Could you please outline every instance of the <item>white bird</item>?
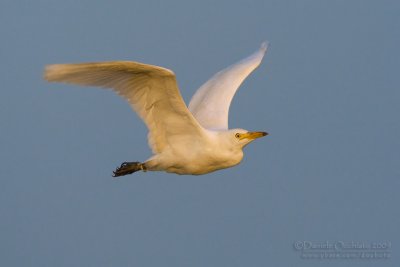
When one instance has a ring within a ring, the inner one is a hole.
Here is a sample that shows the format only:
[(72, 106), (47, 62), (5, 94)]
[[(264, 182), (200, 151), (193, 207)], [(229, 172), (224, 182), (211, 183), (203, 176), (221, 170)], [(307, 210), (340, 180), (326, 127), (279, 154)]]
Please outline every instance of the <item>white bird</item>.
[(187, 108), (179, 91), (175, 75), (173, 71), (162, 67), (135, 62), (125, 61), (100, 62), (96, 63), (61, 64), (47, 65), (43, 77), (50, 82), (62, 82), (86, 86), (96, 86), (106, 88), (110, 88), (127, 100), (149, 129), (148, 142), (153, 154), (150, 158), (143, 162), (125, 162), (112, 173), (114, 177), (130, 174), (140, 170), (145, 171), (165, 171), (170, 173), (199, 175), (234, 166), (240, 163), (243, 157), (243, 148), (252, 141), (268, 134), (264, 132), (252, 132), (242, 129), (228, 129), (228, 114), (231, 101), (235, 93), (241, 84), (252, 71), (259, 66), (269, 44), (265, 41), (257, 52), (219, 72), (197, 90)]

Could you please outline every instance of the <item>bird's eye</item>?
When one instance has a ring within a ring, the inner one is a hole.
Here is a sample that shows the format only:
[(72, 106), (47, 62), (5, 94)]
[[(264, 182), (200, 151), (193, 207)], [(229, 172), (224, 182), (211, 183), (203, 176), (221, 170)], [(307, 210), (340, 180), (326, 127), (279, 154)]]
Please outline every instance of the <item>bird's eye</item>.
[(236, 133), (235, 136), (236, 138), (240, 138), (240, 134), (238, 133)]

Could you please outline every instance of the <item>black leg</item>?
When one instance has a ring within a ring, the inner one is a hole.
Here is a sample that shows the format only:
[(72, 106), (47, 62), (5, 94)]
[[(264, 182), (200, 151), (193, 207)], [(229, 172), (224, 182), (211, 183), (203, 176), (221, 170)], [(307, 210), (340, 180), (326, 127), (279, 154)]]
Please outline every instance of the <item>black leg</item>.
[(122, 163), (120, 167), (119, 167), (114, 171), (113, 172), (113, 177), (117, 177), (126, 175), (134, 173), (134, 172), (142, 170), (145, 171), (146, 169), (144, 164), (139, 162), (126, 162)]

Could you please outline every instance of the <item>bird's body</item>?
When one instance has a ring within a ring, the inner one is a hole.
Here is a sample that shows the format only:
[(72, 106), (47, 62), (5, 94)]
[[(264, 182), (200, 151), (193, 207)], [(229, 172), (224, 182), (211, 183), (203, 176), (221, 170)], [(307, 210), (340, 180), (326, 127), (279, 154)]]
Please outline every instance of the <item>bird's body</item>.
[(178, 89), (174, 73), (170, 70), (160, 67), (136, 62), (122, 61), (90, 63), (48, 65), (43, 76), (49, 81), (56, 81), (88, 86), (97, 86), (107, 88), (111, 88), (127, 100), (149, 128), (148, 141), (154, 155), (143, 163), (137, 162), (125, 162), (113, 174), (117, 176), (129, 174), (139, 170), (163, 171), (181, 174), (200, 175), (239, 164), (243, 157), (243, 147), (255, 139), (266, 135), (266, 132), (251, 132), (241, 129), (228, 130), (228, 114), (231, 101), (236, 91), (245, 78), (260, 64), (268, 45), (264, 42), (260, 49), (249, 57), (219, 72), (207, 82), (196, 92), (187, 108)]
[(243, 153), (242, 149), (233, 147), (224, 137), (231, 134), (230, 131), (222, 132), (206, 130), (203, 138), (187, 140), (187, 142), (179, 142), (179, 144), (173, 144), (161, 153), (154, 156), (145, 164), (154, 170), (163, 170), (174, 173), (183, 174), (191, 174), (198, 175), (208, 173), (220, 169), (231, 167), (240, 163), (243, 157)]

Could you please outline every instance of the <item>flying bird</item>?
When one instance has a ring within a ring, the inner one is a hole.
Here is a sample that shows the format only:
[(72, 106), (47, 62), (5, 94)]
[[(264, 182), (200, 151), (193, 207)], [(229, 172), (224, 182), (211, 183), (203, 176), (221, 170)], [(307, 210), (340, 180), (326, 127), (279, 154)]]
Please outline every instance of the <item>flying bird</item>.
[(255, 53), (217, 73), (197, 90), (187, 107), (180, 93), (174, 72), (166, 68), (132, 61), (115, 61), (105, 62), (49, 65), (45, 67), (44, 78), (51, 82), (61, 82), (85, 86), (94, 86), (106, 88), (110, 88), (127, 100), (133, 109), (145, 123), (149, 131), (148, 136), (148, 143), (153, 153), (151, 157), (143, 162), (123, 162), (113, 173), (114, 177), (131, 174), (137, 171), (165, 171), (169, 173), (199, 175), (234, 166), (240, 163), (243, 157), (243, 148), (252, 141), (268, 134), (262, 131), (249, 131), (242, 129), (228, 129), (228, 114), (231, 101), (235, 93), (241, 84), (250, 73), (259, 66), (269, 45), (265, 41)]

